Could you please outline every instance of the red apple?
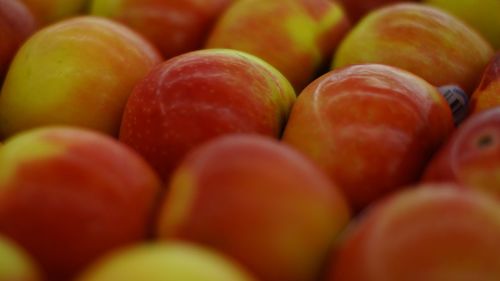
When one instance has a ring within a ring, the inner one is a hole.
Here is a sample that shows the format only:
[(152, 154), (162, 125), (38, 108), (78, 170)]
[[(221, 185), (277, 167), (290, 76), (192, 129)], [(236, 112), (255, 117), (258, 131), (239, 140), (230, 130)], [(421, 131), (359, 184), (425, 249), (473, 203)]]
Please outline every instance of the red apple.
[(334, 251), (334, 258), (330, 265), (330, 273), (326, 281), (398, 281), (405, 280), (424, 281), (465, 280), (500, 280), (500, 209), (499, 203), (482, 194), (458, 190), (454, 187), (438, 187), (428, 185), (399, 193), (378, 203), (346, 231)]
[(229, 48), (244, 51), (258, 56), (273, 65), (287, 77), (296, 90), (300, 90), (310, 82), (323, 64), (330, 59), (334, 49), (348, 29), (349, 24), (346, 16), (338, 3), (328, 0), (238, 0), (227, 10), (217, 23), (209, 38), (206, 47), (211, 48)]
[(363, 16), (371, 11), (390, 4), (402, 2), (409, 2), (412, 0), (339, 0), (338, 2), (342, 3), (350, 19), (354, 22), (359, 21)]
[(353, 64), (366, 63), (379, 63), (395, 66), (412, 72), (436, 86), (455, 84), (461, 87), (470, 96), (479, 81), (482, 71), (493, 54), (493, 50), (489, 43), (474, 30), (460, 20), (438, 9), (415, 3), (402, 3), (384, 7), (373, 12), (358, 23), (345, 38), (336, 52), (333, 67), (339, 67)]
[(50, 127), (27, 131), (8, 140), (0, 149), (0, 232), (11, 238), (26, 250), (40, 265), (48, 280), (68, 280), (96, 258), (110, 250), (142, 240), (146, 237), (151, 220), (152, 210), (159, 188), (159, 181), (151, 168), (136, 154), (115, 140), (94, 132), (80, 129)]
[(481, 81), (479, 85), (472, 96), (471, 101), (470, 110), (471, 114), (473, 114), (481, 111), (500, 106), (500, 51), (495, 54), (495, 55), (490, 61), (485, 70), (482, 77)]
[(472, 116), (463, 123), (454, 133), (446, 144), (441, 148), (427, 168), (423, 181), (442, 182), (452, 182), (488, 193), (500, 200), (500, 109), (499, 107), (482, 112)]
[(24, 4), (20, 1), (16, 0), (0, 0), (0, 87), (11, 61), (11, 60), (24, 40), (30, 36), (34, 32), (37, 27), (34, 17)]
[(15, 243), (3, 236), (0, 236), (0, 281), (34, 281), (43, 280), (39, 272), (39, 270), (28, 254)]
[(295, 97), (293, 89), (289, 83), (277, 70), (258, 58), (234, 50), (203, 50), (185, 54), (174, 58), (160, 65), (150, 72), (135, 88), (126, 106), (120, 133), (120, 140), (137, 150), (152, 164), (163, 178), (167, 179), (172, 171), (189, 150), (204, 142), (220, 135), (231, 133), (255, 133), (279, 137)]
[(177, 242), (175, 243), (162, 243), (140, 244), (124, 249), (117, 251), (98, 260), (79, 277), (76, 281), (110, 281), (114, 280), (125, 281), (137, 281), (141, 280), (154, 281), (256, 281), (239, 265), (217, 252), (198, 246), (190, 244)]
[(117, 136), (125, 103), (135, 84), (155, 65), (161, 62), (161, 58), (155, 49), (148, 42), (131, 30), (115, 22), (95, 17), (81, 17), (59, 22), (37, 32), (26, 42), (14, 58), (0, 95), (0, 135), (7, 137), (24, 130), (45, 125), (65, 125), (80, 126), (97, 130)]
[(168, 240), (179, 239), (198, 243), (215, 249), (233, 258), (247, 268), (261, 281), (316, 281), (325, 261), (326, 255), (335, 238), (349, 220), (349, 211), (345, 201), (334, 184), (315, 166), (305, 157), (283, 144), (271, 138), (251, 135), (221, 137), (195, 150), (187, 156), (174, 175), (159, 215), (158, 226), (158, 238)]
[(196, 0), (107, 0), (92, 0), (90, 10), (93, 15), (108, 17), (121, 22), (129, 26), (144, 35), (153, 42), (167, 59), (186, 52), (201, 49), (212, 26), (219, 16), (234, 0), (206, 0), (202, 1)]
[(431, 155), (453, 128), (452, 116), (448, 104), (435, 88), (422, 79), (410, 73), (393, 67), (382, 65), (356, 65), (329, 72), (312, 83), (300, 94), (294, 106), (284, 133), (283, 141), (291, 145), (312, 159), (326, 171), (332, 179), (338, 183), (355, 209), (360, 209), (387, 193), (418, 180), (422, 171)]

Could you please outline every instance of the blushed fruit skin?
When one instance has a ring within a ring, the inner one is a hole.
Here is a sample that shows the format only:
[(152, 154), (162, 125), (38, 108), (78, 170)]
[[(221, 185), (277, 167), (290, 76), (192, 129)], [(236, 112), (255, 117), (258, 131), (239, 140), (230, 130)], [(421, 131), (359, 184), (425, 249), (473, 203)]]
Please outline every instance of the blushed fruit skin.
[(283, 141), (305, 154), (324, 170), (342, 189), (354, 209), (359, 210), (385, 194), (418, 180), (427, 162), (435, 150), (453, 129), (452, 115), (449, 106), (435, 88), (420, 78), (408, 72), (389, 66), (372, 64), (351, 66), (331, 71), (310, 84), (299, 96), (293, 108), (284, 133)]
[(292, 104), (295, 99), (295, 92), (287, 80), (275, 69), (263, 61), (253, 56), (233, 50), (216, 50), (212, 49), (192, 52), (176, 57), (161, 64), (151, 71), (135, 88), (127, 103), (123, 117), (120, 134), (120, 140), (138, 151), (158, 172), (166, 180), (188, 151), (206, 141), (221, 135), (233, 133), (254, 133), (276, 137), (280, 136)]
[(22, 2), (15, 0), (0, 0), (0, 88), (4, 78), (10, 64), (11, 60), (24, 40), (27, 38), (36, 30), (37, 26), (36, 22), (32, 14)]
[(47, 25), (68, 18), (83, 14), (88, 0), (20, 0), (27, 6), (36, 17), (37, 21), (40, 25)]
[(0, 135), (7, 137), (24, 130), (45, 125), (70, 125), (94, 129), (117, 137), (125, 103), (135, 84), (155, 65), (161, 62), (161, 57), (149, 43), (130, 29), (112, 21), (95, 17), (86, 16), (58, 22), (37, 32), (25, 42), (13, 60), (0, 95)]
[(493, 50), (489, 43), (475, 31), (458, 19), (438, 9), (415, 3), (400, 3), (376, 10), (368, 15), (356, 25), (341, 43), (335, 55), (332, 68), (361, 63), (377, 63), (390, 65), (407, 70), (423, 78), (436, 87), (453, 84), (460, 86), (467, 94), (471, 95), (480, 79), (481, 73), (493, 54)]
[(478, 2), (473, 0), (424, 0), (423, 2), (432, 6), (439, 8), (456, 16), (480, 32), (493, 46), (496, 50), (500, 50), (500, 18), (497, 13), (500, 9), (500, 1), (496, 0), (483, 0), (479, 6)]
[(233, 258), (244, 266), (260, 280), (267, 281), (310, 281), (317, 280), (323, 267), (329, 249), (335, 238), (347, 223), (349, 219), (349, 211), (346, 201), (335, 185), (315, 166), (306, 158), (292, 149), (272, 138), (252, 135), (232, 135), (219, 138), (198, 148), (187, 156), (174, 175), (167, 194), (160, 209), (157, 231), (158, 238), (164, 240), (184, 240), (200, 244), (217, 250)]
[(437, 153), (429, 164), (422, 180), (425, 182), (453, 182), (463, 186), (485, 192), (500, 200), (500, 108), (495, 108), (474, 115), (470, 117), (455, 131), (447, 142)]
[(500, 261), (497, 256), (500, 251), (500, 207), (497, 202), (482, 194), (464, 190), (460, 190), (453, 186), (442, 186), (425, 185), (398, 193), (378, 203), (356, 222), (355, 220), (344, 234), (333, 253), (329, 274), (326, 281), (389, 281), (412, 280), (416, 281), (471, 280), (498, 280), (500, 276)]
[(29, 256), (17, 245), (2, 235), (0, 238), (0, 281), (36, 281), (43, 280), (36, 266)]
[(171, 242), (167, 243), (141, 244), (117, 251), (100, 259), (84, 272), (76, 281), (108, 281), (112, 280), (131, 281), (143, 280), (156, 281), (257, 281), (246, 272), (242, 267), (219, 253), (212, 250), (191, 244), (176, 242)]
[(407, 0), (341, 0), (337, 2), (339, 2), (342, 4), (350, 18), (353, 23), (358, 22), (360, 19), (371, 11), (387, 5), (393, 4), (401, 2), (411, 2)]
[(215, 26), (206, 44), (206, 48), (227, 48), (241, 50), (257, 56), (265, 60), (275, 67), (286, 76), (298, 92), (302, 90), (314, 77), (318, 70), (326, 61), (330, 60), (333, 51), (350, 27), (347, 17), (339, 4), (329, 0), (238, 0), (224, 13)]
[(492, 58), (487, 66), (484, 71), (480, 82), (473, 95), (472, 95), (470, 107), (470, 115), (476, 113), (500, 106), (500, 50)]
[(64, 127), (49, 127), (28, 131), (9, 139), (0, 149), (0, 232), (9, 237), (21, 246), (37, 261), (48, 280), (68, 280), (96, 258), (110, 250), (142, 240), (146, 237), (152, 218), (152, 210), (159, 191), (160, 181), (149, 166), (135, 153), (115, 140), (92, 131)]
[(107, 17), (123, 23), (147, 37), (162, 53), (165, 58), (170, 58), (191, 51), (201, 49), (214, 23), (227, 7), (235, 1), (233, 0), (185, 0), (181, 1), (177, 0), (93, 0), (91, 3), (90, 13), (94, 15)]

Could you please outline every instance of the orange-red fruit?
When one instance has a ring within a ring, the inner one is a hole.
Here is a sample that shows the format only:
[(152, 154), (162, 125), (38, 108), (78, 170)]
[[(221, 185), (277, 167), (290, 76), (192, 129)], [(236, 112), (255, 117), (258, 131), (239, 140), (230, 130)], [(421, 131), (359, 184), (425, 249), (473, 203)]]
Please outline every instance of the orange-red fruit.
[(349, 220), (349, 212), (346, 202), (334, 184), (307, 159), (287, 146), (272, 139), (253, 135), (255, 136), (226, 136), (210, 142), (189, 154), (174, 175), (166, 198), (160, 211), (157, 234), (160, 239), (179, 239), (191, 241), (211, 247), (235, 259), (264, 281), (312, 281), (317, 280), (324, 264), (327, 253), (335, 238)]
[(359, 209), (387, 193), (418, 180), (424, 167), (434, 151), (453, 128), (452, 116), (448, 104), (435, 88), (420, 78), (410, 73), (393, 67), (381, 65), (356, 65), (329, 72), (310, 84), (299, 96), (293, 108), (283, 136), (283, 141), (291, 145), (312, 159), (326, 171), (331, 178), (338, 183), (354, 208)]
[(151, 218), (151, 213), (159, 188), (159, 181), (150, 167), (132, 151), (114, 140), (94, 132), (68, 128), (43, 128), (26, 132), (9, 139), (0, 149), (0, 232), (11, 238), (28, 251), (39, 264), (49, 280), (67, 280), (96, 258), (109, 250), (144, 239), (148, 233), (148, 228)]
[(438, 9), (415, 3), (400, 3), (376, 10), (368, 15), (356, 25), (341, 43), (335, 55), (333, 67), (338, 67), (362, 63), (377, 63), (390, 65), (407, 70), (423, 78), (435, 86), (441, 86), (455, 84), (459, 86), (471, 95), (479, 80), (484, 67), (493, 54), (493, 48), (480, 34), (458, 19)]
[(457, 189), (451, 186), (436, 187), (428, 185), (396, 194), (386, 200), (380, 202), (364, 216), (354, 222), (339, 242), (332, 259), (328, 281), (399, 281), (403, 280), (426, 281), (471, 280), (500, 280), (500, 260), (498, 256), (500, 248), (500, 206), (497, 202), (482, 194)]
[(473, 115), (462, 124), (453, 134), (447, 142), (434, 157), (426, 169), (423, 181), (440, 182), (453, 182), (488, 193), (500, 200), (500, 108), (494, 108), (489, 110)]
[(479, 85), (476, 89), (471, 99), (470, 112), (472, 114), (492, 108), (500, 106), (500, 51), (493, 56), (485, 70), (482, 77), (481, 81)]

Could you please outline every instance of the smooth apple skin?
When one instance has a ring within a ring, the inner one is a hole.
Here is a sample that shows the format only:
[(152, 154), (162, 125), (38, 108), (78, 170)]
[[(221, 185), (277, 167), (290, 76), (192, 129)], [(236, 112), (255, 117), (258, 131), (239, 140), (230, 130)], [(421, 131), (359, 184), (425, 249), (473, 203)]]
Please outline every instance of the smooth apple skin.
[(361, 63), (377, 63), (390, 65), (407, 70), (423, 78), (435, 86), (443, 86), (452, 84), (460, 86), (470, 96), (478, 83), (483, 70), (494, 53), (490, 44), (478, 33), (460, 20), (438, 9), (415, 3), (402, 3), (384, 7), (373, 12), (368, 15), (356, 25), (341, 43), (335, 55), (332, 68)]
[(470, 110), (470, 115), (483, 111), (496, 107), (500, 106), (500, 51), (495, 54), (495, 55), (490, 61), (483, 73), (482, 78), (471, 99)]
[(194, 0), (117, 0), (93, 0), (91, 3), (90, 13), (94, 15), (107, 17), (123, 23), (142, 34), (152, 42), (162, 53), (165, 58), (170, 58), (191, 51), (197, 50), (202, 48), (209, 33), (213, 25), (226, 8), (235, 1), (233, 0), (206, 0), (202, 1)]
[(37, 24), (34, 17), (25, 5), (21, 1), (13, 0), (0, 0), (0, 88), (11, 61), (20, 46), (37, 28)]
[(359, 210), (385, 194), (418, 180), (431, 155), (450, 133), (453, 128), (452, 114), (447, 103), (435, 88), (420, 78), (406, 71), (385, 65), (357, 65), (331, 71), (310, 84), (299, 96), (293, 108), (284, 132), (283, 141), (305, 154), (324, 170), (342, 189), (354, 209)]
[(470, 117), (457, 129), (434, 157), (428, 166), (422, 180), (425, 182), (454, 182), (464, 187), (471, 188), (484, 192), (500, 200), (500, 108), (495, 108), (474, 115)]
[(271, 138), (253, 135), (233, 135), (219, 138), (198, 148), (187, 156), (174, 175), (160, 211), (157, 227), (158, 238), (164, 240), (183, 240), (201, 244), (217, 250), (233, 258), (247, 268), (261, 281), (316, 281), (322, 269), (329, 249), (333, 244), (335, 238), (347, 223), (349, 219), (349, 211), (346, 201), (335, 185), (315, 166), (306, 158), (291, 148)]
[(92, 131), (63, 127), (46, 127), (25, 132), (10, 139), (0, 148), (0, 232), (9, 237), (25, 249), (37, 261), (48, 280), (68, 280), (99, 256), (115, 248), (141, 241), (149, 234), (153, 208), (159, 192), (160, 182), (152, 169), (137, 154), (110, 137)]
[(112, 280), (129, 281), (145, 280), (152, 281), (257, 281), (250, 275), (242, 267), (226, 257), (212, 250), (192, 244), (176, 242), (170, 242), (168, 243), (160, 243), (140, 244), (124, 249), (115, 252), (100, 259), (84, 272), (76, 281), (108, 281)]
[(235, 50), (218, 50), (213, 49), (192, 52), (174, 58), (159, 65), (137, 84), (127, 103), (123, 117), (119, 139), (142, 154), (164, 179), (168, 179), (171, 173), (188, 151), (204, 142), (221, 135), (233, 133), (253, 133), (271, 136), (278, 138), (282, 131), (292, 104), (295, 99), (295, 92), (287, 80), (275, 68), (255, 57)]
[(297, 91), (303, 89), (314, 77), (324, 63), (330, 59), (333, 51), (350, 27), (347, 17), (339, 4), (329, 0), (238, 0), (224, 13), (215, 26), (206, 44), (206, 48), (227, 48), (241, 50), (257, 56), (265, 60), (274, 66), (287, 77)]
[(401, 2), (411, 2), (407, 0), (341, 0), (337, 2), (339, 2), (342, 4), (346, 11), (349, 16), (350, 20), (355, 23), (359, 21), (365, 15), (374, 10), (384, 6)]
[(496, 50), (500, 50), (500, 17), (498, 17), (498, 11), (500, 11), (500, 2), (497, 0), (482, 0), (480, 6), (476, 0), (424, 0), (423, 2), (432, 6), (439, 8), (456, 16), (474, 28), (484, 36), (493, 46)]
[(15, 243), (2, 235), (0, 238), (0, 281), (39, 281), (43, 280), (39, 271), (39, 270), (29, 255)]
[(83, 14), (85, 10), (88, 0), (20, 0), (28, 7), (35, 16), (37, 20), (40, 25), (48, 25), (64, 19), (77, 16)]
[(64, 125), (79, 126), (97, 130), (117, 137), (125, 103), (135, 84), (155, 65), (161, 62), (161, 56), (147, 41), (128, 28), (112, 21), (95, 17), (86, 16), (59, 22), (37, 32), (25, 42), (13, 60), (0, 95), (0, 135), (7, 137), (27, 129), (48, 125)]
[(398, 193), (378, 203), (359, 219), (352, 223), (334, 250), (327, 281), (398, 281), (402, 280), (427, 281), (460, 280), (500, 280), (500, 261), (497, 256), (500, 251), (500, 207), (498, 203), (487, 196), (469, 191), (460, 190), (453, 186), (442, 186), (425, 185)]

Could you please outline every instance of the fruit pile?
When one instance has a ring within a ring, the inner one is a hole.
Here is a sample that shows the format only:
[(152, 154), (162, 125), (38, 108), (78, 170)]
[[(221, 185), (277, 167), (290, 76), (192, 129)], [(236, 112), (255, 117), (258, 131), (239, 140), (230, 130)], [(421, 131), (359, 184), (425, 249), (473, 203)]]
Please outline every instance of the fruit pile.
[(138, 280), (205, 281), (487, 281), (500, 280), (500, 0), (441, 0), (0, 0), (0, 281), (133, 281)]

